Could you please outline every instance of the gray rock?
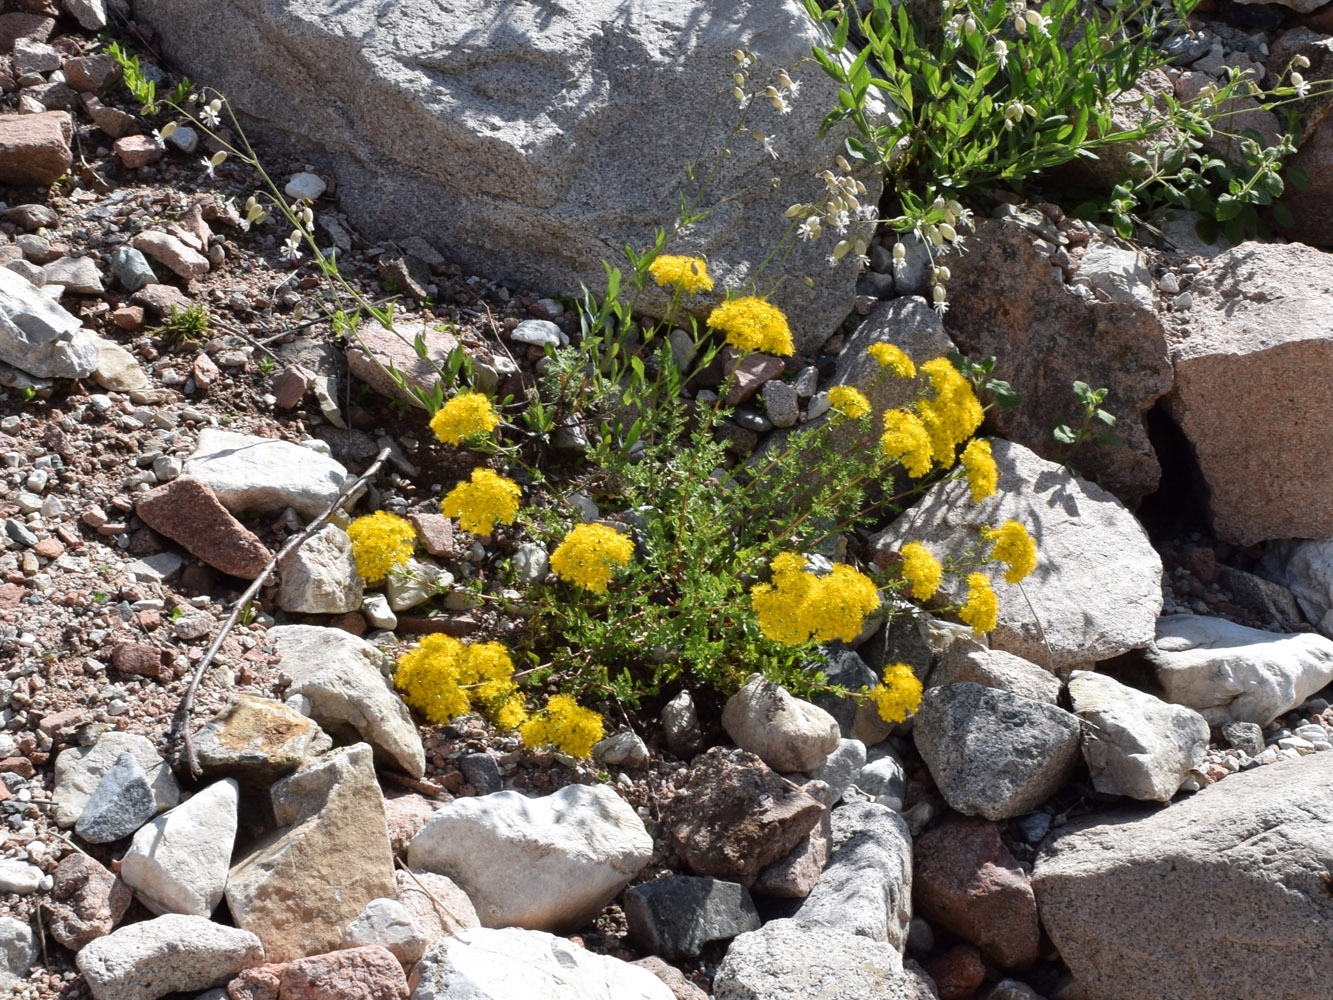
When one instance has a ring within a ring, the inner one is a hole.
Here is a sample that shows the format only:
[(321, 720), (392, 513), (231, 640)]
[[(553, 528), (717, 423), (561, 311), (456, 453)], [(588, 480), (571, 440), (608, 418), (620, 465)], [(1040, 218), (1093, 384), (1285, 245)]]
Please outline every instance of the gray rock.
[(846, 804), (832, 811), (831, 824), (832, 853), (822, 876), (792, 919), (802, 926), (836, 928), (885, 944), (900, 955), (904, 950), (911, 916), (912, 844), (908, 826), (898, 814), (883, 805), (862, 802)]
[(809, 772), (823, 764), (839, 742), (839, 728), (836, 720), (824, 710), (793, 696), (784, 689), (757, 674), (752, 674), (741, 689), (727, 701), (722, 714), (722, 725), (737, 746), (755, 754), (778, 772)]
[(822, 765), (810, 772), (810, 778), (828, 783), (830, 790), (831, 803), (836, 803), (842, 796), (847, 787), (854, 783), (866, 763), (867, 753), (865, 745), (858, 739), (839, 739), (839, 744)]
[(0, 988), (14, 988), (27, 978), (30, 967), (38, 963), (39, 949), (37, 939), (30, 923), (11, 916), (0, 917), (0, 962)]
[(91, 31), (99, 31), (107, 27), (108, 22), (106, 4), (105, 0), (61, 0), (61, 4), (67, 12), (73, 16), (80, 24), (84, 28)]
[(516, 342), (530, 345), (559, 347), (568, 343), (568, 339), (556, 324), (548, 320), (529, 319), (520, 322), (510, 334), (511, 339)]
[(168, 136), (167, 141), (173, 146), (185, 153), (193, 153), (198, 148), (199, 134), (194, 128), (187, 126), (179, 126)]
[[(1323, 539), (1333, 536), (1333, 511), (1325, 500), (1333, 486), (1333, 427), (1320, 420), (1289, 422), (1288, 399), (1322, 399), (1333, 390), (1333, 329), (1329, 320), (1333, 291), (1328, 287), (1325, 252), (1299, 244), (1271, 245), (1248, 241), (1225, 252), (1191, 283), (1193, 306), (1187, 315), (1190, 334), (1174, 339), (1172, 357), (1177, 379), (1165, 401), (1169, 412), (1189, 440), (1207, 488), (1207, 501), (1214, 531), (1222, 540), (1243, 545), (1285, 538)], [(1271, 427), (1286, 426), (1283, 434), (1273, 435)]]
[(123, 245), (112, 251), (109, 260), (111, 273), (121, 287), (130, 292), (135, 292), (147, 285), (157, 281), (157, 277), (147, 259), (140, 250)]
[(464, 754), (459, 760), (459, 764), (466, 781), (473, 786), (474, 794), (481, 796), (488, 795), (502, 790), (502, 780), (498, 764), (494, 755), (484, 752)]
[(513, 563), (518, 582), (523, 586), (532, 587), (544, 582), (549, 569), (549, 556), (544, 546), (535, 542), (524, 542), (515, 552)]
[(206, 427), (200, 432), (195, 452), (186, 460), (184, 474), (197, 478), (212, 490), (224, 506), (234, 513), (247, 511), (276, 513), (289, 506), (305, 517), (314, 518), (323, 512), (341, 492), (347, 475), (346, 468), (334, 460), (311, 449), (276, 439), (259, 437)]
[(1257, 570), (1270, 580), (1287, 587), (1294, 596), (1306, 621), (1318, 627), (1333, 608), (1333, 539), (1289, 539), (1268, 544)]
[(122, 752), (109, 770), (105, 773), (85, 805), (75, 827), (75, 832), (86, 841), (93, 843), (108, 843), (130, 835), (137, 830), (155, 814), (155, 801), (148, 777), (132, 753)]
[(15, 518), (8, 518), (5, 522), (5, 533), (13, 541), (25, 548), (34, 548), (39, 542), (38, 537), (22, 522)]
[(348, 925), (343, 934), (341, 945), (345, 948), (378, 945), (387, 948), (404, 967), (408, 968), (422, 957), (428, 944), (427, 937), (403, 904), (396, 899), (382, 898), (371, 901), (357, 918)]
[(605, 765), (616, 767), (642, 768), (647, 766), (650, 760), (649, 748), (636, 733), (629, 731), (614, 734), (596, 743), (592, 751), (594, 759)]
[(421, 738), (408, 710), (383, 673), (388, 664), (383, 654), (368, 642), (339, 629), (300, 625), (271, 627), (266, 634), (281, 656), (280, 669), (294, 679), (286, 694), (303, 696), (311, 704), (308, 715), (332, 735), (351, 728), (381, 755), (413, 778), (424, 775), (425, 758)]
[(1072, 775), (1079, 756), (1080, 728), (1077, 718), (1056, 706), (976, 684), (959, 683), (929, 689), (925, 693), (913, 727), (914, 740), (944, 798), (956, 811), (993, 820), (1012, 818), (1038, 807)]
[[(1151, 643), (1161, 606), (1161, 561), (1138, 522), (1111, 494), (1018, 445), (995, 438), (991, 448), (999, 473), (997, 494), (979, 503), (972, 503), (965, 480), (945, 481), (933, 486), (915, 506), (871, 542), (874, 549), (896, 549), (911, 539), (923, 542), (937, 558), (963, 559), (981, 525), (997, 525), (1009, 519), (1021, 521), (1038, 543), (1037, 568), (1019, 587), (1004, 583), (994, 567), (990, 567), (999, 604), (999, 625), (990, 635), (990, 646), (1010, 652), (1061, 675)], [(950, 600), (961, 582), (947, 578), (940, 594)]]
[(704, 742), (696, 708), (688, 690), (682, 690), (665, 705), (660, 718), (668, 746), (672, 752), (687, 761), (704, 748)]
[(414, 968), (410, 982), (413, 1000), (549, 1000), (675, 1000), (672, 991), (651, 972), (615, 958), (600, 955), (547, 933), (510, 927), (503, 929), (470, 928), (440, 939)]
[(123, 927), (86, 945), (76, 956), (76, 962), (95, 1000), (155, 1000), (169, 993), (200, 990), (224, 984), (245, 967), (264, 961), (265, 953), (258, 937), (246, 931), (217, 924), (203, 917), (172, 914)]
[[(1036, 858), (1033, 880), (1041, 921), (1084, 995), (1106, 1000), (1139, 1000), (1143, 997), (1314, 997), (1328, 992), (1323, 961), (1333, 929), (1333, 900), (1328, 891), (1328, 861), (1333, 855), (1333, 754), (1317, 754), (1233, 775), (1165, 808), (1093, 814), (1058, 830)], [(1198, 947), (1204, 941), (1226, 943), (1225, 947), (1207, 948), (1203, 962)]]
[(401, 566), (391, 570), (387, 578), (386, 595), (391, 609), (396, 612), (408, 610), (428, 600), (438, 592), (447, 590), (453, 582), (453, 575), (442, 567), (434, 563), (413, 557)]
[(1073, 711), (1083, 722), (1083, 753), (1098, 792), (1152, 801), (1170, 801), (1191, 770), (1200, 767), (1209, 739), (1209, 725), (1200, 714), (1184, 706), (1168, 704), (1146, 693), (1132, 689), (1105, 675), (1076, 670), (1070, 677), (1068, 687)]
[(748, 891), (738, 883), (721, 881), (709, 877), (669, 876), (627, 889), (621, 900), (631, 939), (642, 951), (672, 960), (697, 957), (706, 944), (729, 940), (742, 933), (759, 929), (761, 921)]
[(1050, 672), (1019, 657), (1001, 650), (992, 650), (973, 640), (967, 639), (953, 643), (939, 659), (928, 680), (932, 686), (954, 683), (972, 682), (1007, 691), (1025, 697), (1054, 704), (1057, 700), (1061, 690), (1060, 680)]
[(1088, 245), (1081, 260), (1073, 283), (1103, 292), (1113, 301), (1137, 306), (1145, 310), (1152, 310), (1154, 306), (1153, 279), (1143, 254), (1135, 250), (1122, 249), (1106, 242), (1098, 242)]
[(512, 791), (459, 799), (437, 810), (408, 846), (408, 865), (446, 875), (459, 884), (471, 899), (483, 926), (574, 930), (597, 914), (649, 860), (654, 844), (634, 810), (608, 786), (570, 785), (551, 795), (530, 799)]
[[(793, 70), (803, 90), (781, 117), (759, 96), (705, 198), (738, 194), (673, 243), (668, 252), (704, 255), (719, 286), (738, 288), (759, 278), (759, 267), (790, 224), (783, 213), (794, 200), (814, 201), (824, 189), (816, 177), (841, 149), (842, 129), (816, 139), (819, 124), (837, 97), (834, 83), (805, 60), (821, 36), (795, 1), (730, 0), (701, 19), (677, 4), (661, 2), (630, 8), (567, 5), (547, 13), (479, 0), (464, 8), (413, 7), (410, 16), (366, 20), (349, 10), (330, 16), (327, 5), (309, 0), (279, 10), (254, 0), (225, 8), (200, 0), (151, 0), (137, 13), (156, 27), (167, 57), (196, 79), (208, 79), (241, 107), (302, 148), (318, 145), (339, 181), (340, 203), (358, 229), (376, 241), (426, 233), (472, 273), (502, 273), (545, 288), (605, 287), (604, 259), (621, 266), (620, 246), (644, 247), (675, 206), (667, 194), (680, 184), (682, 150), (703, 148), (710, 164), (727, 131), (712, 125), (714, 95), (739, 45), (756, 53), (747, 88), (760, 91), (780, 66)], [(813, 290), (799, 280), (783, 281), (773, 298), (788, 315), (798, 351), (816, 350), (852, 307), (857, 266), (853, 254), (831, 269), (824, 260), (832, 245), (826, 240), (793, 245), (783, 270), (816, 278)], [(329, 107), (294, 116), (285, 113), (314, 89), (327, 97)], [(878, 171), (864, 170), (862, 204), (876, 205), (882, 187)], [(748, 134), (751, 129), (775, 134), (776, 161)], [(654, 286), (642, 306), (661, 308), (668, 298)], [(363, 103), (365, 93), (394, 94), (391, 100)], [(289, 58), (294, 45), (306, 55), (299, 70)], [(385, 150), (384, 157), (365, 157), (366, 147)], [(868, 238), (870, 224), (853, 223)]]
[(104, 290), (99, 270), (95, 261), (89, 257), (71, 257), (60, 258), (43, 266), (44, 284), (62, 284), (68, 293), (81, 294), (101, 294)]
[[(813, 696), (811, 701), (834, 717), (844, 738), (856, 738), (868, 747), (881, 743), (889, 734), (891, 726), (880, 718), (874, 706), (868, 703), (862, 705), (855, 697), (821, 693)], [(826, 661), (813, 661), (803, 666), (807, 671), (823, 673), (828, 683), (855, 691), (878, 684), (881, 679), (856, 652), (836, 644), (821, 649)]]
[(121, 876), (147, 908), (156, 914), (177, 913), (210, 917), (222, 898), (237, 832), (239, 787), (235, 780), (227, 779), (210, 785), (180, 805), (140, 828), (121, 862)]
[(283, 188), (286, 195), (296, 201), (314, 201), (321, 197), (327, 189), (326, 183), (316, 174), (308, 172), (299, 172), (291, 177)]
[(386, 596), (378, 592), (363, 592), (361, 610), (368, 623), (374, 628), (390, 630), (396, 629), (398, 620), (390, 605)]
[(92, 334), (82, 329), (80, 320), (66, 311), (29, 281), (8, 268), (0, 268), (0, 361), (40, 378), (87, 378), (97, 366), (97, 346)]
[(1144, 655), (1155, 669), (1166, 700), (1198, 710), (1212, 726), (1238, 720), (1265, 725), (1282, 713), (1296, 707), (1333, 679), (1333, 640), (1312, 633), (1278, 634), (1239, 625), (1224, 619), (1190, 615), (1173, 615), (1160, 618), (1155, 642)]
[(1242, 751), (1251, 756), (1256, 756), (1264, 750), (1265, 746), (1263, 730), (1257, 723), (1249, 722), (1230, 722), (1221, 725), (1221, 734), (1229, 746)]
[(130, 752), (148, 776), (153, 795), (155, 812), (162, 812), (176, 805), (180, 797), (180, 789), (170, 769), (147, 739), (136, 734), (112, 731), (103, 733), (91, 747), (73, 747), (63, 751), (57, 756), (55, 768), (55, 785), (52, 795), (53, 817), (60, 827), (75, 826), (89, 799), (105, 774), (115, 765), (122, 752)]
[(297, 548), (284, 556), (277, 566), (281, 580), (278, 592), (278, 604), (284, 611), (308, 614), (341, 614), (360, 609), (362, 603), (364, 584), (357, 570), (349, 537), (343, 529), (333, 524), (326, 524)]
[(714, 1000), (920, 1000), (936, 1000), (937, 996), (928, 977), (915, 968), (904, 969), (900, 953), (879, 943), (837, 928), (803, 926), (794, 920), (773, 920), (758, 930), (738, 937), (731, 945), (714, 979)]
[(882, 743), (870, 751), (868, 761), (854, 780), (859, 790), (872, 798), (874, 802), (885, 806), (896, 812), (901, 812), (906, 795), (907, 777), (903, 763), (887, 743)]
[(766, 417), (774, 427), (785, 428), (795, 425), (799, 418), (798, 394), (795, 384), (778, 380), (771, 380), (765, 384), (761, 391)]

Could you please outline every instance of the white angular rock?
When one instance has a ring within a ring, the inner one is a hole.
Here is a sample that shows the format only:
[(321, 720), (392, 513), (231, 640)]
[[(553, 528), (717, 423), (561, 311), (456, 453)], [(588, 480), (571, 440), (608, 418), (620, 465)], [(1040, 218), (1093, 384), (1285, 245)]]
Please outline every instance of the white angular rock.
[(186, 461), (183, 474), (193, 476), (212, 489), (224, 506), (234, 513), (249, 511), (276, 513), (289, 506), (308, 519), (322, 513), (342, 490), (347, 474), (346, 468), (332, 458), (304, 447), (283, 441), (205, 427), (200, 433), (195, 452)]
[(98, 349), (95, 336), (82, 329), (81, 321), (43, 293), (37, 286), (9, 268), (0, 268), (0, 360), (38, 378), (87, 378), (98, 365)]
[(1118, 248), (1107, 242), (1099, 242), (1088, 245), (1081, 260), (1073, 283), (1104, 292), (1112, 301), (1136, 305), (1146, 310), (1154, 309), (1153, 279), (1143, 254), (1139, 251)]
[(395, 612), (404, 611), (423, 603), (440, 590), (448, 587), (453, 581), (453, 576), (441, 566), (411, 557), (406, 564), (391, 571), (387, 579), (386, 589), (389, 606)]
[(39, 948), (36, 936), (30, 924), (11, 916), (0, 917), (0, 989), (8, 989), (18, 985), (22, 980), (27, 978), (29, 970), (39, 960)]
[(316, 200), (323, 195), (327, 188), (325, 183), (318, 175), (308, 172), (299, 172), (290, 178), (284, 188), (284, 192), (288, 197), (297, 201), (307, 200), (312, 201)]
[(1202, 715), (1184, 706), (1170, 704), (1101, 674), (1075, 670), (1067, 684), (1074, 714), (1083, 722), (1082, 749), (1097, 791), (1151, 801), (1169, 802), (1191, 770), (1200, 766), (1209, 740), (1209, 726)]
[(236, 837), (239, 784), (231, 778), (213, 784), (137, 831), (121, 863), (121, 877), (136, 892), (141, 902), (155, 914), (176, 913), (210, 917), (222, 898)]
[(1333, 679), (1333, 640), (1312, 633), (1282, 634), (1249, 628), (1224, 619), (1192, 615), (1173, 615), (1160, 618), (1155, 641), (1144, 654), (1155, 669), (1166, 700), (1198, 710), (1213, 727), (1234, 721), (1265, 725), (1282, 713), (1296, 707)]
[[(1328, 889), (1328, 863), (1333, 854), (1333, 754), (1321, 753), (1236, 774), (1162, 808), (1095, 813), (1057, 829), (1037, 856), (1032, 880), (1042, 924), (1074, 977), (1078, 995), (1107, 1000), (1155, 998), (1310, 998), (1328, 995), (1326, 964), (1328, 942), (1333, 936), (1333, 908)], [(1204, 940), (1219, 944), (1199, 952)]]
[(649, 971), (623, 961), (586, 950), (565, 939), (535, 930), (474, 928), (439, 940), (415, 967), (410, 982), (413, 1000), (568, 1000), (674, 1000), (673, 992)]
[(403, 904), (396, 899), (382, 898), (371, 901), (357, 918), (348, 925), (343, 934), (342, 947), (349, 948), (370, 945), (380, 945), (387, 948), (406, 969), (421, 958), (427, 946), (427, 937)]
[(309, 716), (330, 732), (349, 727), (376, 750), (413, 778), (424, 775), (424, 751), (420, 736), (405, 705), (385, 676), (386, 658), (368, 642), (339, 629), (303, 625), (278, 626), (268, 630), (267, 637), (281, 656), (280, 669), (293, 678), (287, 696), (300, 695), (310, 703)]
[(56, 759), (52, 816), (60, 827), (71, 827), (77, 822), (89, 798), (122, 752), (131, 753), (146, 773), (153, 792), (156, 811), (160, 813), (175, 806), (180, 799), (180, 789), (170, 769), (147, 739), (136, 734), (112, 731), (103, 733), (92, 747), (73, 747), (61, 752)]
[[(913, 507), (872, 541), (877, 552), (897, 548), (909, 541), (921, 541), (937, 557), (963, 558), (982, 525), (997, 525), (1010, 518), (1022, 522), (1037, 541), (1037, 568), (1017, 588), (1001, 579), (1002, 566), (988, 567), (999, 603), (999, 625), (990, 635), (990, 647), (1011, 652), (1060, 675), (1150, 644), (1162, 606), (1161, 561), (1136, 519), (1111, 494), (1016, 444), (994, 438), (991, 448), (999, 473), (997, 494), (977, 504), (971, 501), (966, 480), (938, 483)], [(946, 582), (945, 599), (961, 596), (950, 591)]]
[(0, 893), (10, 893), (25, 895), (35, 892), (39, 888), (43, 874), (42, 869), (16, 858), (0, 858)]
[(438, 938), (455, 934), (461, 929), (480, 926), (475, 910), (469, 898), (453, 881), (445, 876), (422, 870), (411, 871), (400, 869), (394, 873), (398, 900), (410, 914), (415, 924), (425, 936), (428, 950)]
[(246, 931), (214, 923), (204, 917), (172, 914), (122, 927), (86, 945), (75, 957), (95, 1000), (155, 1000), (171, 992), (197, 991), (224, 984), (241, 970), (264, 960), (264, 950), (257, 936)]
[(333, 524), (327, 524), (279, 562), (278, 567), (281, 580), (278, 593), (279, 606), (289, 612), (312, 614), (341, 614), (360, 609), (362, 601), (364, 584), (357, 570), (349, 537), (343, 529)]
[(409, 865), (449, 876), (468, 894), (484, 927), (518, 926), (534, 930), (570, 931), (595, 916), (646, 864), (654, 846), (636, 812), (608, 786), (570, 785), (551, 795), (530, 799), (512, 791), (459, 799), (437, 810), (407, 848)]
[(363, 595), (361, 610), (368, 623), (375, 628), (394, 630), (397, 626), (397, 618), (390, 606), (387, 598), (384, 594), (376, 592), (368, 592)]
[(134, 355), (118, 344), (103, 338), (97, 338), (98, 355), (97, 366), (92, 376), (102, 388), (112, 391), (127, 392), (148, 387), (149, 380)]
[(722, 725), (737, 747), (755, 754), (776, 771), (806, 773), (818, 768), (838, 746), (841, 735), (837, 721), (823, 709), (795, 697), (784, 689), (756, 673), (750, 676), (743, 687), (727, 701), (722, 714)]
[(92, 31), (99, 31), (107, 27), (108, 20), (105, 0), (61, 0), (61, 4), (69, 14), (75, 17), (83, 28)]
[(953, 642), (939, 658), (929, 677), (930, 686), (952, 683), (971, 682), (1001, 689), (1029, 698), (1054, 704), (1058, 699), (1062, 686), (1060, 680), (1054, 674), (1022, 658), (1001, 650), (992, 650), (970, 638)]
[[(168, 57), (194, 78), (205, 79), (301, 148), (317, 144), (337, 177), (342, 209), (370, 240), (424, 234), (472, 273), (502, 273), (550, 288), (604, 285), (603, 259), (618, 263), (622, 244), (642, 249), (675, 206), (670, 193), (680, 185), (683, 151), (705, 148), (699, 167), (711, 163), (727, 139), (728, 127), (712, 108), (720, 81), (735, 70), (731, 52), (743, 46), (759, 57), (746, 87), (760, 92), (778, 68), (788, 67), (802, 86), (782, 115), (759, 95), (704, 198), (730, 197), (673, 244), (669, 252), (705, 255), (719, 289), (751, 281), (789, 224), (783, 213), (793, 201), (813, 201), (824, 189), (817, 177), (841, 150), (842, 131), (816, 136), (821, 119), (837, 102), (835, 84), (807, 60), (821, 36), (797, 0), (724, 0), (699, 11), (667, 0), (596, 0), (547, 8), (473, 0), (461, 5), (409, 4), (394, 18), (368, 17), (361, 7), (331, 9), (323, 0), (301, 0), (276, 7), (258, 0), (219, 5), (211, 0), (147, 0), (135, 14), (154, 25)], [(799, 280), (782, 281), (773, 298), (788, 315), (798, 351), (815, 351), (852, 307), (857, 266), (851, 254), (833, 269), (825, 263), (828, 245), (798, 242), (784, 261), (786, 273), (819, 275), (812, 289)], [(880, 172), (863, 168), (856, 176), (867, 186), (861, 204), (878, 203)], [(289, 114), (312, 91), (325, 95), (320, 107)], [(771, 134), (774, 157), (748, 131)], [(367, 102), (370, 92), (394, 97)]]

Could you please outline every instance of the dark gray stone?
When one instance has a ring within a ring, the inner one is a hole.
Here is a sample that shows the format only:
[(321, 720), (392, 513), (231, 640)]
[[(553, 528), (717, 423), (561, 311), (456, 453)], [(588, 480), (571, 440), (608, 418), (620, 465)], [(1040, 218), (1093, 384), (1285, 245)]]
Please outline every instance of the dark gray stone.
[(1221, 586), (1230, 592), (1234, 603), (1264, 619), (1275, 621), (1286, 631), (1303, 631), (1306, 627), (1306, 619), (1291, 589), (1283, 585), (1226, 565), (1218, 565), (1218, 579)]
[(11, 517), (5, 521), (5, 530), (8, 537), (18, 544), (31, 549), (39, 543), (35, 534), (20, 521)]
[(925, 692), (912, 730), (918, 748), (944, 798), (956, 811), (993, 820), (1012, 818), (1037, 808), (1071, 776), (1080, 754), (1080, 724), (1076, 717), (1056, 706), (969, 682), (939, 686)]
[(118, 840), (135, 832), (154, 815), (155, 807), (153, 792), (147, 774), (130, 752), (122, 752), (100, 781), (84, 808), (75, 826), (76, 833), (89, 843), (107, 843)]
[(907, 776), (902, 762), (889, 744), (883, 743), (869, 751), (868, 760), (855, 780), (855, 785), (876, 802), (897, 812), (901, 812), (906, 794)]
[(157, 281), (156, 275), (143, 253), (133, 247), (121, 246), (111, 253), (109, 262), (112, 275), (125, 290), (135, 292), (147, 285)]
[(485, 795), (500, 791), (503, 787), (498, 764), (491, 754), (483, 752), (464, 755), (459, 762), (465, 779), (472, 785), (477, 795)]
[(695, 958), (708, 943), (730, 940), (741, 933), (757, 929), (761, 922), (749, 892), (738, 883), (717, 880), (710, 877), (671, 876), (628, 889), (621, 898), (631, 939), (646, 952), (670, 959)]
[(1238, 749), (1251, 756), (1256, 756), (1264, 750), (1265, 744), (1262, 728), (1256, 723), (1250, 722), (1228, 722), (1221, 727), (1222, 736), (1232, 748)]

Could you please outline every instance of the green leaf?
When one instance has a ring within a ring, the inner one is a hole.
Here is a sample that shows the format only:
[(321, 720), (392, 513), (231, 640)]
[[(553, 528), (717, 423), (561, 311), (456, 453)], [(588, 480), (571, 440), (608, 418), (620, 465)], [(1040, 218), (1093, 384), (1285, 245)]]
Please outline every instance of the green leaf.
[(831, 45), (832, 52), (836, 54), (842, 52), (846, 45), (851, 25), (851, 19), (845, 12), (840, 18), (834, 33)]
[(1289, 228), (1295, 226), (1295, 219), (1293, 213), (1284, 203), (1274, 203), (1273, 212), (1274, 219), (1278, 225), (1284, 228)]
[(1077, 440), (1077, 434), (1067, 422), (1059, 421), (1052, 427), (1052, 434), (1054, 439), (1058, 442), (1065, 445), (1073, 445)]

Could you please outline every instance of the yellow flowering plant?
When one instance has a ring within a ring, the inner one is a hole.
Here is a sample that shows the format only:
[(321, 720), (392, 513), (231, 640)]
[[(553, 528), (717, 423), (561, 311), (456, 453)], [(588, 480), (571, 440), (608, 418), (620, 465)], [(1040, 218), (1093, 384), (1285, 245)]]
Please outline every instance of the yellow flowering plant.
[(354, 519), (347, 530), (358, 572), (367, 583), (373, 584), (384, 580), (391, 571), (407, 563), (414, 551), (416, 542), (416, 531), (408, 521), (384, 510)]
[(441, 501), (441, 511), (445, 516), (457, 519), (463, 530), (485, 535), (492, 531), (496, 523), (513, 524), (518, 514), (521, 490), (518, 484), (488, 468), (478, 467), (473, 470), (469, 482), (457, 484)]

